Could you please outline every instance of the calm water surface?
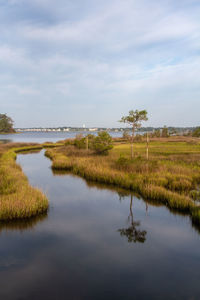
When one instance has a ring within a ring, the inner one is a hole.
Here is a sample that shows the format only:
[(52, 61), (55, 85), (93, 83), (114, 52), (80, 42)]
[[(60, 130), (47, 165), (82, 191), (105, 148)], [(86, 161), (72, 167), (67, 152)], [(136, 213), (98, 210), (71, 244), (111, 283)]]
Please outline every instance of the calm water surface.
[(173, 214), (164, 207), (158, 207), (147, 204), (142, 200), (135, 197), (118, 191), (106, 189), (101, 186), (89, 185), (82, 179), (68, 175), (53, 174), (50, 167), (51, 163), (42, 153), (37, 154), (19, 155), (17, 160), (22, 166), (32, 185), (40, 187), (48, 195), (50, 202), (50, 208), (47, 216), (28, 222), (9, 223), (1, 224), (0, 231), (0, 299), (38, 299), (136, 299), (200, 299), (200, 240), (198, 231), (192, 226), (188, 217)]
[[(78, 134), (82, 133), (83, 135), (87, 135), (88, 133), (97, 134), (97, 132), (91, 132), (75, 131), (73, 132), (23, 132), (16, 134), (0, 134), (0, 141), (7, 142), (19, 142), (36, 143), (53, 142), (57, 142), (57, 141), (69, 138), (73, 138)], [(116, 132), (112, 131), (114, 132), (109, 132), (110, 135), (114, 137), (122, 137), (122, 132)]]

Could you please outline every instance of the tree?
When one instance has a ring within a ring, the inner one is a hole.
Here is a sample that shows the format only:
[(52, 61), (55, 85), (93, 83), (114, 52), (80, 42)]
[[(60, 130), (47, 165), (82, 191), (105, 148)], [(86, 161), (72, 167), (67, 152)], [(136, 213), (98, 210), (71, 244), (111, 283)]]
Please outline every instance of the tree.
[(108, 151), (112, 149), (113, 147), (112, 141), (112, 137), (105, 131), (103, 131), (98, 133), (98, 136), (97, 136), (90, 134), (89, 134), (85, 137), (84, 138), (82, 134), (77, 135), (74, 141), (73, 145), (80, 149), (92, 150), (98, 154), (108, 154)]
[(74, 145), (78, 148), (80, 149), (84, 149), (85, 147), (85, 139), (81, 133), (79, 134), (77, 134), (74, 141)]
[(0, 133), (10, 133), (14, 132), (13, 125), (14, 123), (12, 119), (5, 114), (0, 114)]
[(96, 153), (101, 154), (108, 154), (108, 151), (112, 149), (113, 147), (112, 141), (112, 137), (105, 131), (101, 131), (103, 132), (99, 132), (97, 137), (94, 139), (92, 147)]
[(96, 137), (94, 137), (96, 136), (92, 134), (88, 134), (86, 137), (86, 149), (88, 150), (89, 149), (93, 149), (94, 142)]
[(199, 127), (195, 129), (192, 134), (193, 137), (200, 137), (200, 127)]
[(157, 129), (153, 132), (152, 137), (155, 137), (160, 138), (161, 136), (161, 134), (160, 129)]
[(124, 130), (123, 135), (123, 139), (128, 140), (130, 139), (130, 135), (128, 131), (126, 130)]
[(175, 128), (171, 128), (170, 133), (170, 135), (175, 135), (173, 136), (177, 135), (177, 130)]
[(131, 158), (133, 158), (133, 146), (134, 134), (136, 129), (141, 127), (141, 125), (142, 121), (146, 121), (148, 120), (147, 115), (147, 111), (145, 110), (140, 111), (136, 110), (135, 111), (131, 110), (130, 112), (129, 110), (129, 115), (121, 118), (120, 122), (126, 123), (132, 126), (132, 130), (131, 145)]
[(168, 129), (165, 125), (162, 130), (162, 135), (161, 133), (162, 137), (169, 137), (169, 134)]

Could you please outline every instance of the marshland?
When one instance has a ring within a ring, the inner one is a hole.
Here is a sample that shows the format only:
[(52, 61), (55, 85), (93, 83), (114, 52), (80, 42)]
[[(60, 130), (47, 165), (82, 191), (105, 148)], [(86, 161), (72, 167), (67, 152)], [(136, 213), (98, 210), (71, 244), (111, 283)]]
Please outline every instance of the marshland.
[(22, 153), (38, 152), (43, 148), (47, 148), (59, 146), (59, 142), (55, 145), (50, 143), (43, 144), (41, 145), (37, 144), (9, 143), (5, 144), (1, 143), (0, 146), (0, 221), (4, 221), (11, 220), (31, 218), (47, 212), (48, 208), (48, 200), (46, 195), (40, 190), (36, 188), (31, 187), (26, 176), (24, 174), (20, 166), (16, 162), (17, 154)]
[(200, 0), (175, 1), (171, 0), (127, 0), (92, 1), (70, 0), (1, 0), (0, 5), (0, 241), (0, 300), (194, 300), (200, 300), (200, 126), (199, 122), (200, 100), (200, 65), (199, 61), (200, 31)]
[[(2, 242), (0, 248), (1, 258), (1, 279), (2, 285), (0, 296), (5, 299), (15, 299), (16, 294), (23, 299), (33, 299), (37, 298), (58, 299), (84, 299), (131, 299), (134, 291), (135, 298), (148, 299), (186, 299), (191, 298), (198, 299), (199, 291), (198, 278), (199, 246), (199, 206), (200, 144), (198, 138), (186, 137), (151, 138), (149, 144), (149, 155), (147, 160), (146, 145), (146, 137), (138, 138), (133, 143), (134, 157), (131, 158), (131, 141), (121, 138), (114, 138), (110, 143), (114, 146), (106, 153), (96, 153), (81, 135), (74, 138), (52, 143), (8, 143), (0, 145), (1, 209), (0, 233)], [(10, 280), (9, 289), (6, 282)], [(187, 281), (187, 285), (182, 284)]]
[(135, 153), (133, 158), (130, 157), (130, 151), (131, 145), (122, 139), (114, 139), (113, 148), (108, 155), (100, 155), (89, 149), (85, 150), (84, 138), (77, 143), (77, 139), (71, 142), (66, 141), (64, 146), (46, 151), (45, 155), (52, 159), (52, 168), (55, 170), (66, 170), (92, 181), (114, 185), (137, 193), (144, 198), (162, 203), (170, 209), (188, 213), (191, 217), (193, 222), (199, 223), (200, 213), (199, 205), (200, 203), (200, 193), (199, 189), (200, 179), (200, 166), (199, 162), (200, 156), (200, 144), (198, 138), (179, 138), (175, 137), (168, 139), (153, 139), (148, 150), (148, 159), (146, 156), (146, 145), (145, 138), (140, 138), (140, 142), (134, 142), (134, 149)]
[(39, 151), (46, 147), (45, 155), (52, 160), (52, 169), (60, 171), (69, 171), (90, 181), (116, 186), (136, 193), (145, 199), (156, 201), (165, 205), (170, 209), (186, 213), (191, 216), (192, 222), (200, 224), (200, 210), (199, 206), (200, 202), (200, 145), (199, 138), (183, 137), (159, 138), (152, 138), (147, 156), (147, 146), (144, 136), (136, 136), (134, 144), (134, 156), (129, 154), (132, 145), (126, 138), (112, 138), (105, 132), (109, 138), (109, 142), (111, 146), (107, 147), (106, 151), (95, 151), (94, 140), (98, 138), (90, 134), (85, 137), (79, 136), (73, 139), (64, 140), (57, 143), (29, 144), (18, 144), (11, 143), (5, 144), (1, 144), (0, 149), (0, 198), (1, 204), (0, 219), (3, 220), (25, 218), (32, 217), (47, 211), (48, 207), (48, 200), (46, 195), (41, 191), (30, 186), (27, 179), (19, 165), (16, 164), (16, 159), (17, 153), (28, 153), (32, 151)]

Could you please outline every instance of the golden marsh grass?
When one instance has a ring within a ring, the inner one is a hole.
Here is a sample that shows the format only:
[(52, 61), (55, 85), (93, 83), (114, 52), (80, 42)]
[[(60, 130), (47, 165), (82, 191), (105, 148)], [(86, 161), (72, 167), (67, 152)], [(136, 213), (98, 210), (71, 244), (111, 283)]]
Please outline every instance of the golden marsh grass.
[(157, 140), (150, 143), (150, 157), (148, 161), (146, 159), (146, 147), (144, 142), (134, 144), (135, 157), (131, 161), (130, 156), (130, 144), (124, 143), (116, 142), (113, 150), (111, 150), (108, 156), (95, 155), (91, 152), (84, 150), (80, 150), (70, 145), (60, 147), (56, 149), (50, 149), (46, 151), (46, 155), (53, 160), (52, 167), (55, 170), (66, 170), (92, 181), (114, 185), (123, 188), (134, 191), (146, 199), (150, 200), (154, 200), (166, 205), (171, 209), (184, 212), (192, 216), (193, 221), (196, 223), (200, 216), (198, 197), (193, 197), (194, 191), (197, 191), (200, 184), (200, 144), (198, 139), (193, 142), (185, 140), (171, 140), (167, 141)]
[(24, 175), (20, 166), (16, 164), (16, 153), (34, 150), (34, 151), (42, 149), (42, 147), (35, 145), (13, 144), (6, 145), (1, 145), (0, 152), (0, 220), (9, 220), (16, 219), (29, 218), (43, 213), (47, 211), (48, 207), (48, 202), (47, 198), (39, 189), (31, 187), (28, 182), (27, 177)]

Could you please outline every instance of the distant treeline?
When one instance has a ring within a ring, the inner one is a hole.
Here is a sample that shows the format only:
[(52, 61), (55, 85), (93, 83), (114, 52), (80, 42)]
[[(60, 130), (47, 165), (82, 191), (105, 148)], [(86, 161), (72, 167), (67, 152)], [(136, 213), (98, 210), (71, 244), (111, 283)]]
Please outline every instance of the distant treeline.
[(142, 127), (137, 130), (137, 131), (142, 132), (150, 131), (152, 132), (156, 130), (161, 130), (165, 127), (167, 127), (168, 131), (175, 131), (179, 132), (188, 131), (193, 131), (197, 129), (199, 127), (174, 127), (168, 126), (170, 127), (164, 126), (162, 127)]
[[(130, 127), (122, 128), (108, 128), (104, 127), (92, 128), (74, 127), (68, 127), (64, 126), (66, 127), (43, 127), (25, 128), (17, 128), (15, 129), (24, 130), (29, 130), (33, 129), (46, 130), (44, 129), (52, 130), (56, 130), (61, 129), (59, 130), (63, 131), (67, 129), (70, 131), (90, 131), (91, 129), (94, 131), (122, 131), (131, 130), (131, 128)], [(174, 131), (174, 130), (178, 132), (193, 131), (200, 127), (173, 127), (169, 126), (171, 127), (167, 127), (168, 131)], [(165, 126), (161, 127), (142, 127), (137, 129), (137, 132), (152, 132), (156, 130), (162, 130)]]

